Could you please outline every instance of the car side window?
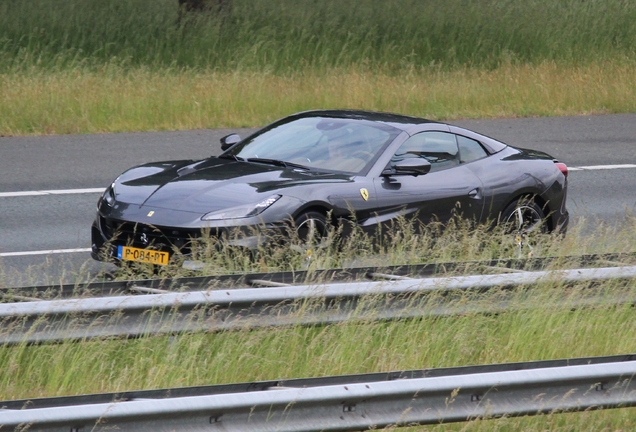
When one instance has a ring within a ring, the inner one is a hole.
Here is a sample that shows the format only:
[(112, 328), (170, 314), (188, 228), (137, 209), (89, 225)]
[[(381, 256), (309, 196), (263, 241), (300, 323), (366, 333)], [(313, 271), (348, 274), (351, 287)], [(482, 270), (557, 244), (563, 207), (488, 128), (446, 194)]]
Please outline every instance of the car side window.
[(459, 135), (457, 135), (457, 140), (459, 145), (460, 159), (460, 163), (466, 163), (474, 161), (485, 157), (488, 155), (487, 153), (478, 141)]
[(455, 166), (460, 163), (457, 141), (454, 134), (434, 131), (427, 131), (412, 136), (403, 143), (391, 159), (391, 165), (408, 158), (422, 158), (431, 163), (431, 172), (437, 171)]

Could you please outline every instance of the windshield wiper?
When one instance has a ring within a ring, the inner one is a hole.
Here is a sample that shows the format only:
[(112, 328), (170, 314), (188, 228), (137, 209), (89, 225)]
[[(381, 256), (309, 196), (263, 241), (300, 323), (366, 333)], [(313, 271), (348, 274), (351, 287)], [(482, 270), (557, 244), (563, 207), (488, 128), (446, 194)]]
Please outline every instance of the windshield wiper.
[(285, 167), (285, 168), (289, 168), (289, 167), (302, 169), (306, 170), (310, 170), (310, 168), (306, 166), (299, 164), (294, 163), (281, 160), (264, 158), (249, 158), (245, 160), (248, 162), (254, 162), (268, 164)]

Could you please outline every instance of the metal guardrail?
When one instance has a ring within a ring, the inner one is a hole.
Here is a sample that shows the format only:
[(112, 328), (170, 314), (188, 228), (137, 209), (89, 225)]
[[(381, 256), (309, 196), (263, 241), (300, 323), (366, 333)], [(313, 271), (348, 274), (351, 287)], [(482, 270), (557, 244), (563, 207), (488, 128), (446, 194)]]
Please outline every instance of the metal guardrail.
[[(495, 288), (531, 285), (549, 281), (564, 283), (636, 278), (636, 266), (623, 267), (530, 272), (508, 274), (415, 279), (408, 278), (378, 282), (367, 281), (361, 282), (207, 291), (98, 298), (73, 299), (0, 304), (0, 344), (29, 343), (110, 336), (133, 336), (194, 331), (211, 331), (246, 327), (339, 322), (353, 318), (376, 319), (388, 319), (427, 315), (439, 315), (472, 312), (496, 312), (510, 308), (510, 300), (502, 296), (496, 302), (490, 301), (485, 306), (478, 296), (466, 298), (465, 293), (482, 291)], [(628, 297), (609, 297), (605, 294), (597, 299), (592, 296), (574, 301), (565, 300), (565, 305), (573, 307), (595, 304), (601, 301), (617, 304), (634, 301)]]
[(96, 281), (78, 284), (43, 285), (16, 287), (0, 287), (0, 301), (35, 301), (39, 300), (90, 296), (95, 297), (116, 296), (128, 294), (158, 294), (166, 291), (173, 292), (200, 291), (208, 289), (224, 289), (240, 287), (266, 287), (295, 284), (311, 284), (321, 282), (344, 282), (365, 279), (387, 279), (393, 277), (408, 277), (415, 278), (461, 274), (489, 274), (505, 272), (545, 270), (547, 266), (558, 264), (559, 268), (577, 268), (595, 266), (623, 266), (636, 264), (636, 253), (611, 253), (569, 256), (516, 259), (505, 259), (458, 262), (443, 262), (411, 265), (325, 269), (318, 269), (311, 271), (296, 271), (205, 276), (114, 281)]
[(362, 430), (381, 427), (458, 422), (505, 416), (535, 415), (542, 413), (636, 406), (636, 355), (618, 356), (476, 366), (459, 368), (431, 369), (372, 374), (184, 388), (97, 395), (0, 402), (0, 424), (2, 428), (18, 430), (27, 425), (31, 432), (124, 430), (147, 431), (216, 431), (327, 431)]

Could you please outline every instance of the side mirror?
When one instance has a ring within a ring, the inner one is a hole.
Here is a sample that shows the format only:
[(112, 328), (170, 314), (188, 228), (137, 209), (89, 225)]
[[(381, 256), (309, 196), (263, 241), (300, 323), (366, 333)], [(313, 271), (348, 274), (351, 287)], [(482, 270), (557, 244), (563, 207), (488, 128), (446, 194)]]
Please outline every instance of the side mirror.
[(414, 175), (412, 176), (424, 175), (430, 172), (431, 168), (431, 164), (427, 160), (420, 158), (410, 158), (399, 161), (392, 165), (390, 169), (387, 169), (381, 174), (386, 175)]
[(221, 145), (221, 149), (224, 151), (228, 149), (237, 143), (241, 141), (241, 139), (239, 135), (234, 133), (223, 137), (220, 139)]

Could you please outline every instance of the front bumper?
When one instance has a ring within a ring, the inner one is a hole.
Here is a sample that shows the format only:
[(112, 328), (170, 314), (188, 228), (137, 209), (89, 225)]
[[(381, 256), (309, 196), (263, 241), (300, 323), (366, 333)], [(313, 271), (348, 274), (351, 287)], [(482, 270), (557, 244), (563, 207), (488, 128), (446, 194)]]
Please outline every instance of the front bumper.
[(258, 226), (241, 226), (226, 228), (185, 228), (158, 226), (115, 220), (107, 218), (98, 213), (96, 218), (91, 227), (91, 255), (93, 259), (100, 261), (118, 261), (118, 246), (130, 246), (135, 248), (156, 250), (170, 253), (171, 257), (175, 255), (190, 256), (195, 243), (203, 243), (223, 237), (225, 245), (254, 249), (261, 247), (272, 239), (285, 233), (288, 227), (283, 223)]

